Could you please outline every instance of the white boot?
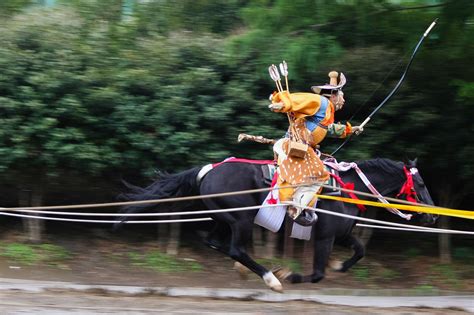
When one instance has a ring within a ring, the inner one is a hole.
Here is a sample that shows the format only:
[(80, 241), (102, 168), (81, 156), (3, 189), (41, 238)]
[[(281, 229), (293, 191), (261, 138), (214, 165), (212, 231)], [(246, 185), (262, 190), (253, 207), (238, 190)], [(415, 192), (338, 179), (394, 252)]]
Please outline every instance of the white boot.
[(292, 214), (289, 215), (294, 219), (299, 216), (304, 209), (305, 206), (309, 206), (311, 202), (320, 189), (321, 188), (321, 184), (313, 184), (315, 185), (307, 186), (297, 187), (293, 195), (293, 202), (297, 204), (293, 207), (297, 210)]
[[(308, 226), (312, 225), (316, 222), (318, 218), (317, 214), (313, 211), (303, 211), (305, 206), (311, 206), (310, 204), (311, 202), (319, 191), (321, 187), (321, 184), (313, 184), (315, 185), (299, 187), (294, 191), (293, 200), (297, 205), (289, 207), (288, 212), (289, 216), (298, 223), (304, 226)], [(303, 212), (304, 215), (300, 216)]]

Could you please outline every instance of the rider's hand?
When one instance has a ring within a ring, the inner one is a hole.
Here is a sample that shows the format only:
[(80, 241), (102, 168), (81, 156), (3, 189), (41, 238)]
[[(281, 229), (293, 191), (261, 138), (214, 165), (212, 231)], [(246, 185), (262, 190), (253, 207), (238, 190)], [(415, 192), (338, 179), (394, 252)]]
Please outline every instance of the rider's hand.
[(358, 135), (362, 133), (364, 129), (362, 128), (364, 127), (358, 126), (352, 126), (352, 133), (356, 135)]
[(273, 111), (277, 111), (282, 109), (284, 107), (284, 103), (283, 102), (279, 102), (277, 103), (273, 103), (269, 105), (268, 106), (269, 109)]

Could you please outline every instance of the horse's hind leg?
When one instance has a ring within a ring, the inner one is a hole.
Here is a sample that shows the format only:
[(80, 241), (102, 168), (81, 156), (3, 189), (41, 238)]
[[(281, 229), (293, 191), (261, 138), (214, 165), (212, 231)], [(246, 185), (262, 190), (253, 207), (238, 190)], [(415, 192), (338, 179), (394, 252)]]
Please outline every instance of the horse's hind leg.
[(351, 268), (354, 265), (361, 259), (365, 256), (365, 249), (364, 245), (360, 242), (361, 241), (352, 235), (349, 235), (341, 241), (338, 241), (338, 244), (345, 247), (353, 249), (354, 253), (352, 257), (345, 261), (339, 266), (332, 266), (333, 269), (341, 272), (345, 272)]
[(245, 246), (251, 238), (251, 235), (253, 224), (252, 222), (236, 221), (230, 224), (232, 235), (228, 255), (233, 259), (240, 263), (255, 273), (263, 279), (267, 286), (268, 286), (273, 290), (277, 292), (283, 292), (282, 286), (279, 280), (275, 277), (273, 273), (256, 262), (246, 253)]
[[(230, 227), (226, 224), (221, 223), (216, 221), (216, 224), (212, 230), (204, 241), (207, 246), (224, 254), (229, 255), (229, 249), (230, 239), (229, 235), (231, 235)], [(249, 269), (237, 261), (234, 262), (234, 268), (239, 274), (242, 279), (246, 280), (250, 271)]]
[(229, 246), (230, 240), (228, 236), (230, 233), (230, 229), (228, 225), (217, 221), (213, 229), (206, 238), (204, 242), (207, 246), (211, 248), (227, 254), (229, 250)]

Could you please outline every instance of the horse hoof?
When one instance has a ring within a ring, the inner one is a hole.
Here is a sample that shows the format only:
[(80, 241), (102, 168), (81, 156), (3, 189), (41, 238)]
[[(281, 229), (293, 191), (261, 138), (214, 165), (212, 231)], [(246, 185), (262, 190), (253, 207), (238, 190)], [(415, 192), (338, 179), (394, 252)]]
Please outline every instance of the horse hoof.
[(324, 275), (313, 275), (311, 279), (311, 283), (317, 283), (321, 281), (324, 277)]
[(249, 269), (239, 262), (235, 262), (234, 264), (234, 268), (238, 273), (241, 279), (244, 280), (248, 280), (248, 277)]
[(280, 285), (273, 287), (271, 287), (271, 290), (276, 292), (279, 293), (284, 293), (283, 287), (280, 283)]
[(342, 271), (343, 267), (343, 265), (342, 261), (338, 260), (331, 260), (328, 265), (329, 265), (330, 268), (335, 271)]
[(219, 250), (221, 247), (222, 246), (220, 242), (216, 240), (212, 239), (206, 239), (204, 242), (208, 247), (215, 250)]
[(291, 276), (292, 272), (289, 268), (285, 267), (278, 267), (273, 269), (272, 270), (273, 274), (279, 279), (282, 280), (286, 280), (287, 278)]
[(267, 286), (272, 290), (279, 293), (283, 293), (283, 288), (280, 281), (277, 279), (273, 273), (269, 271), (262, 277)]

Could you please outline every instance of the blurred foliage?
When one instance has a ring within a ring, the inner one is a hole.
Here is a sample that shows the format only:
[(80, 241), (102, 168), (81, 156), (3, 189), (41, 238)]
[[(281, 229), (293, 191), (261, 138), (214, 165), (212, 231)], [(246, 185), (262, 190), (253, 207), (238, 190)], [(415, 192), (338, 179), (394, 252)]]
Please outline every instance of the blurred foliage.
[[(5, 181), (20, 188), (33, 181), (47, 183), (67, 195), (77, 178), (84, 180), (102, 177), (115, 184), (122, 176), (136, 175), (151, 176), (155, 168), (173, 171), (220, 160), (232, 155), (251, 158), (273, 158), (269, 146), (248, 143), (236, 145), (236, 136), (242, 132), (276, 138), (283, 134), (287, 126), (286, 117), (267, 111), (267, 97), (275, 88), (267, 73), (267, 66), (285, 59), (289, 65), (290, 90), (308, 92), (311, 85), (326, 82), (328, 70), (336, 69), (344, 72), (348, 78), (345, 107), (335, 118), (358, 124), (380, 103), (396, 84), (416, 43), (430, 22), (439, 16), (439, 23), (425, 41), (401, 89), (373, 118), (362, 135), (350, 141), (337, 157), (342, 160), (366, 159), (381, 156), (399, 160), (418, 157), (429, 187), (438, 192), (448, 183), (468, 200), (472, 200), (474, 164), (473, 130), (474, 68), (469, 66), (474, 58), (474, 3), (468, 0), (438, 1), (420, 1), (238, 0), (161, 1), (115, 0), (56, 0), (53, 5), (41, 6), (42, 1), (6, 0), (0, 4), (0, 151), (0, 169)], [(340, 140), (327, 140), (322, 150), (330, 152), (340, 144)]]
[(474, 260), (474, 249), (466, 247), (457, 247), (453, 249), (453, 257), (456, 261), (457, 260), (465, 262), (470, 262)]
[(411, 258), (415, 258), (420, 256), (421, 254), (421, 250), (419, 248), (409, 247), (405, 252), (404, 256), (410, 257)]

